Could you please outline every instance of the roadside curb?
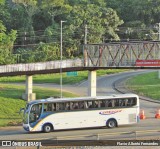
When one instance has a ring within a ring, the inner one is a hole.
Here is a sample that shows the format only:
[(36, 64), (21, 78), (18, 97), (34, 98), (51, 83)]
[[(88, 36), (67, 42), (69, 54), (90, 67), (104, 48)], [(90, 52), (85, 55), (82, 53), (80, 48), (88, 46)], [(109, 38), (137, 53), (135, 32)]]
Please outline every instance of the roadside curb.
[[(127, 89), (126, 86), (126, 81), (132, 77), (133, 76), (128, 76), (130, 77), (126, 77), (118, 80), (114, 82), (113, 87), (115, 90), (119, 92), (124, 94), (127, 93), (135, 93), (132, 91)], [(139, 95), (137, 95), (141, 98), (140, 99), (151, 102), (155, 103), (159, 103), (160, 105), (160, 101), (157, 101), (148, 97), (143, 96)]]

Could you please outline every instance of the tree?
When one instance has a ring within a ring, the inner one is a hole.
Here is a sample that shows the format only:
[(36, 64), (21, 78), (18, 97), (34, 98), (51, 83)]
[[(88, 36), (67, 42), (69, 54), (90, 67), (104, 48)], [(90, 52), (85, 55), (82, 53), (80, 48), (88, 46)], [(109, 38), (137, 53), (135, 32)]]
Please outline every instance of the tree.
[(133, 10), (135, 16), (137, 16), (137, 19), (142, 21), (144, 24), (148, 25), (157, 23), (159, 22), (156, 22), (160, 20), (160, 15), (159, 17), (160, 11), (160, 0), (144, 0), (138, 1), (140, 0), (134, 0), (133, 3), (134, 9), (135, 7), (134, 12)]
[(20, 29), (24, 34), (26, 31), (29, 37), (29, 40), (26, 42), (30, 43), (34, 43), (35, 39), (34, 41), (35, 36), (34, 38), (35, 35), (33, 25), (33, 17), (37, 12), (38, 11), (37, 4), (37, 0), (13, 0), (14, 3), (18, 5), (18, 7), (22, 8), (21, 7), (25, 10), (21, 12), (25, 12), (27, 14), (25, 20), (26, 23), (22, 25), (25, 25)]
[[(122, 28), (120, 33), (121, 38), (132, 38), (137, 40), (141, 40), (146, 39), (146, 38), (145, 34), (149, 34), (150, 32), (154, 32), (155, 29), (153, 27), (160, 19), (160, 0), (108, 0), (107, 2), (108, 6), (112, 8), (117, 11), (118, 15), (124, 20), (123, 28)], [(132, 31), (132, 32), (129, 31), (133, 30)]]
[(92, 4), (86, 1), (84, 2), (86, 3), (73, 6), (73, 8), (70, 14), (71, 15), (68, 15), (67, 19), (69, 23), (70, 29), (73, 33), (74, 30), (75, 35), (73, 35), (82, 40), (84, 36), (84, 28), (87, 23), (88, 27), (88, 43), (99, 43), (103, 41), (103, 38), (112, 38), (116, 40), (120, 39), (116, 33), (117, 27), (123, 23), (123, 21), (119, 19), (118, 15), (116, 13), (113, 9), (109, 8), (106, 8), (104, 5), (102, 8), (102, 4), (98, 5), (97, 4), (98, 3), (96, 0), (93, 2), (97, 2), (95, 5), (92, 1)]
[(5, 0), (0, 0), (0, 3), (1, 5), (5, 3)]
[(43, 61), (50, 61), (59, 59), (60, 57), (59, 45), (54, 43), (47, 44), (43, 43), (40, 43), (35, 52), (35, 60), (36, 62)]
[(40, 5), (39, 3), (40, 9), (41, 7), (44, 11), (48, 12), (47, 13), (50, 17), (52, 21), (52, 25), (53, 25), (55, 21), (55, 17), (63, 13), (66, 8), (66, 10), (70, 8), (69, 7), (66, 3), (65, 5), (65, 0), (53, 0), (55, 1), (51, 0), (46, 0), (48, 1), (41, 1)]
[(11, 30), (7, 35), (6, 31), (6, 27), (3, 24), (1, 20), (0, 22), (0, 62), (1, 66), (3, 64), (7, 64), (14, 63), (14, 58), (12, 54), (13, 53), (12, 51), (14, 42), (16, 38), (16, 32), (15, 30)]

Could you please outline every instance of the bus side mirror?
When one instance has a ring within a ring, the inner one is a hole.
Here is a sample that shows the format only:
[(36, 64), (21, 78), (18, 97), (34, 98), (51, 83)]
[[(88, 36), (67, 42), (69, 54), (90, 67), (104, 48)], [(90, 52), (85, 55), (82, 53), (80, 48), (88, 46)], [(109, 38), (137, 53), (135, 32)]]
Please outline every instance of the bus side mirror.
[(25, 108), (21, 108), (19, 112), (20, 115), (21, 113), (21, 112), (25, 110)]

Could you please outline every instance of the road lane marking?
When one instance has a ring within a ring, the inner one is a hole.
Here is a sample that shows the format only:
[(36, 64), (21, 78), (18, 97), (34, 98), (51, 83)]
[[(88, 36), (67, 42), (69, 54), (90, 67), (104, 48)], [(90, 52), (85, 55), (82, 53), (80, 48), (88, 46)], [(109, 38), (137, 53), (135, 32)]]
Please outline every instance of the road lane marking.
[(139, 134), (143, 133), (143, 134), (147, 133), (158, 132), (156, 133), (160, 132), (160, 130), (144, 130), (140, 131), (137, 131), (123, 132), (104, 133), (95, 134), (89, 135), (75, 135), (67, 136), (53, 137), (42, 138), (30, 139), (25, 139), (28, 140), (54, 140), (52, 139), (57, 140), (64, 140), (74, 138), (75, 140), (75, 138), (90, 137), (98, 137), (103, 136), (107, 136), (111, 135), (109, 136), (116, 135), (130, 134), (134, 134), (141, 133)]

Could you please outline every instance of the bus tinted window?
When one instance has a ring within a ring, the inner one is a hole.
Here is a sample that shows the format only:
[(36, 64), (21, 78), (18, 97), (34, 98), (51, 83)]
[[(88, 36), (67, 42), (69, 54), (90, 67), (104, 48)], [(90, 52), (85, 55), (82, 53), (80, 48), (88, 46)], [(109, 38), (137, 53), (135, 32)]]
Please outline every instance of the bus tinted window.
[(51, 112), (52, 110), (52, 112), (56, 110), (56, 106), (55, 103), (44, 103), (44, 111), (42, 112)]
[(107, 107), (114, 107), (115, 105), (113, 100), (108, 100), (107, 103)]
[(103, 108), (106, 107), (115, 107), (115, 102), (116, 101), (112, 100), (108, 99), (110, 100), (100, 100), (99, 103), (99, 107)]
[(94, 108), (94, 104), (93, 101), (86, 101), (87, 105), (86, 109), (87, 108), (89, 109)]
[(59, 109), (60, 111), (65, 110), (65, 103), (59, 103)]
[(99, 101), (93, 101), (93, 107), (96, 108), (100, 107)]
[(31, 109), (29, 117), (29, 122), (32, 123), (39, 119), (39, 118), (41, 114), (42, 108), (42, 104), (36, 104), (32, 106)]
[(66, 103), (65, 104), (65, 110), (70, 110), (70, 103), (68, 102)]
[(122, 98), (118, 99), (111, 99), (107, 100), (109, 99), (103, 100), (99, 100), (99, 108), (105, 108), (106, 107), (111, 108), (116, 107), (114, 108), (119, 107), (124, 107), (131, 106), (135, 106), (137, 104), (136, 100), (137, 102), (136, 98)]
[(44, 112), (55, 111), (78, 110), (87, 109), (104, 108), (113, 108), (124, 107), (133, 106), (137, 104), (137, 102), (136, 98), (121, 98), (117, 99), (110, 99), (94, 100), (95, 99), (88, 101), (80, 101), (74, 102), (76, 101), (70, 102), (65, 102), (49, 103), (45, 103), (44, 106)]
[(78, 103), (79, 105), (79, 109), (84, 109), (84, 102), (83, 101)]
[(138, 103), (137, 102), (136, 98), (129, 98), (128, 100), (128, 104), (126, 105), (130, 106), (134, 106)]
[(73, 102), (72, 108), (75, 109), (79, 109), (79, 107), (78, 102)]
[(100, 107), (103, 107), (101, 108), (106, 107), (106, 100), (101, 100), (100, 103)]
[(113, 106), (118, 107), (122, 107), (135, 106), (137, 102), (136, 103), (136, 98), (125, 98), (121, 99), (122, 98), (118, 99), (113, 99), (112, 102), (112, 107), (115, 107)]

